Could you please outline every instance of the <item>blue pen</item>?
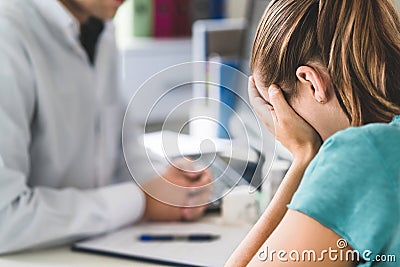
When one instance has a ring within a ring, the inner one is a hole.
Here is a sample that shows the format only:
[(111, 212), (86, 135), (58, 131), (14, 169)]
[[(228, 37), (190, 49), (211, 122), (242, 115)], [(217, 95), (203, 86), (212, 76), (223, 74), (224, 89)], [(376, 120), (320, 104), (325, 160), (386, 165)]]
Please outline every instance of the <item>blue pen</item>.
[(191, 234), (187, 235), (161, 234), (144, 234), (139, 236), (139, 240), (142, 241), (146, 242), (157, 241), (189, 241), (193, 242), (199, 241), (197, 242), (206, 241), (212, 241), (217, 239), (221, 236), (209, 234)]

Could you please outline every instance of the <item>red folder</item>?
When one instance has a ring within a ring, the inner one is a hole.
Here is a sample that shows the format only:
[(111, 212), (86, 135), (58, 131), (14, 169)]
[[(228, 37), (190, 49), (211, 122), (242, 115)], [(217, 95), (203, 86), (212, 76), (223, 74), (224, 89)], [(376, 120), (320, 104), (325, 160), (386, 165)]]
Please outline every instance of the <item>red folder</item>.
[(191, 34), (191, 0), (175, 0), (176, 6), (175, 5), (176, 10), (175, 23), (174, 21), (175, 27), (175, 35), (180, 37), (185, 36), (190, 36)]
[(173, 37), (175, 34), (175, 25), (174, 27), (176, 16), (176, 11), (175, 0), (154, 0), (154, 37)]

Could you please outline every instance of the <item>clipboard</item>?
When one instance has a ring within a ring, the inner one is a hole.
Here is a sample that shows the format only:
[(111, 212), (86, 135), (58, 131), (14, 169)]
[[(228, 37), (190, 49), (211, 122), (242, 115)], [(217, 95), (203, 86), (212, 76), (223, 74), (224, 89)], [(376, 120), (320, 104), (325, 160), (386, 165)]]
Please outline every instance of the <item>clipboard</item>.
[[(221, 224), (205, 223), (185, 223), (149, 223), (136, 225), (103, 235), (73, 244), (72, 251), (91, 253), (140, 261), (164, 265), (183, 266), (223, 266), (230, 256), (246, 235), (251, 226), (229, 226)], [(138, 237), (143, 234), (215, 234), (220, 236), (218, 240), (200, 242), (178, 241), (158, 241), (146, 242), (140, 241)]]

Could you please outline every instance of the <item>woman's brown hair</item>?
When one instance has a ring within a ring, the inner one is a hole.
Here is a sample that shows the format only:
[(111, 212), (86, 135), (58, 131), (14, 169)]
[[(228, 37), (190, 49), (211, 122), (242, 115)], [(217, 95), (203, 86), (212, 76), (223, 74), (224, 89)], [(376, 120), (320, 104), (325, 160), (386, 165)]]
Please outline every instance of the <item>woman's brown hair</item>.
[(287, 96), (295, 96), (297, 79), (296, 74), (297, 68), (302, 65), (316, 66), (315, 64), (321, 65), (328, 71), (337, 99), (352, 125), (357, 126), (373, 122), (390, 122), (394, 116), (400, 114), (400, 21), (396, 10), (390, 0), (272, 0), (265, 12), (259, 25), (253, 47), (251, 62), (251, 69), (258, 72), (263, 78), (263, 82), (267, 87), (272, 84), (277, 84), (283, 87)]

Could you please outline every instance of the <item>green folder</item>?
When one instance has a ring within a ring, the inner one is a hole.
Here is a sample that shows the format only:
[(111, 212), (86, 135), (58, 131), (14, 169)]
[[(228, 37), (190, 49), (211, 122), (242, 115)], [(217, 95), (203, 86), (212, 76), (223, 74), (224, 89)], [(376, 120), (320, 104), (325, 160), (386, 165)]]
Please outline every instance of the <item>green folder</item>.
[(153, 36), (153, 1), (151, 0), (133, 0), (133, 35), (136, 37), (149, 37)]

